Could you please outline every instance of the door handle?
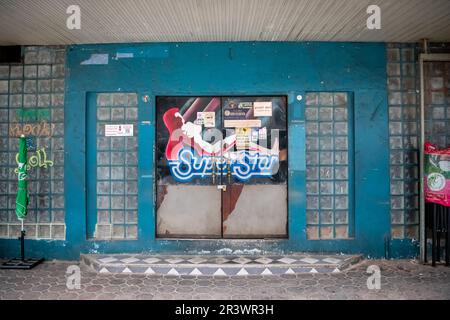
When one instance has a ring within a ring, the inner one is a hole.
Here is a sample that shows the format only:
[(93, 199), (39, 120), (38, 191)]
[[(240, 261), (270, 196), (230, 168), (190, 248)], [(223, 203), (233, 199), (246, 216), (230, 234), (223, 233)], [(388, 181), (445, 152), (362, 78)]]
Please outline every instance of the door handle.
[(217, 185), (217, 189), (219, 190), (223, 190), (221, 191), (226, 192), (227, 186), (228, 185)]
[(227, 162), (227, 172), (228, 184), (231, 184), (231, 164), (229, 159)]
[(215, 184), (216, 172), (216, 165), (214, 157), (212, 160), (212, 183)]

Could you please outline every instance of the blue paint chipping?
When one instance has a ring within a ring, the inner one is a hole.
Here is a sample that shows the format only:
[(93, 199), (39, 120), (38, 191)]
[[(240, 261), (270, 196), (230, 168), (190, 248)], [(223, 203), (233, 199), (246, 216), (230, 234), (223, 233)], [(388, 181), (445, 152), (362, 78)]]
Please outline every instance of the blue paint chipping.
[(81, 62), (80, 65), (107, 65), (109, 60), (109, 55), (107, 54), (91, 54), (91, 56), (87, 59)]
[[(49, 258), (78, 259), (80, 253), (158, 252), (211, 253), (221, 252), (225, 249), (285, 253), (300, 251), (358, 253), (373, 257), (386, 257), (386, 239), (390, 235), (389, 188), (389, 158), (385, 44), (381, 43), (288, 42), (218, 42), (214, 43), (182, 43), (79, 45), (69, 46), (66, 62), (65, 129), (65, 192), (67, 236), (65, 241), (27, 240), (26, 245), (29, 255)], [(288, 228), (289, 238), (280, 240), (156, 240), (154, 194), (155, 97), (161, 95), (288, 95), (289, 178), (288, 193), (289, 199)], [(92, 187), (86, 177), (93, 160), (85, 157), (91, 144), (86, 126), (94, 95), (101, 92), (136, 92), (138, 96), (138, 118), (139, 122), (138, 161), (138, 240), (101, 241), (87, 240), (87, 235), (93, 235), (92, 223), (87, 218), (87, 197)], [(355, 216), (353, 238), (342, 240), (306, 240), (305, 136), (304, 99), (307, 91), (345, 91), (352, 95), (354, 127), (354, 204)], [(391, 253), (393, 257), (409, 256), (414, 254), (413, 244), (396, 244)], [(0, 250), (7, 256), (16, 255), (18, 240), (0, 240)], [(149, 96), (148, 103), (143, 100), (144, 94)], [(105, 59), (104, 55), (117, 58)], [(296, 99), (301, 94), (304, 100)]]

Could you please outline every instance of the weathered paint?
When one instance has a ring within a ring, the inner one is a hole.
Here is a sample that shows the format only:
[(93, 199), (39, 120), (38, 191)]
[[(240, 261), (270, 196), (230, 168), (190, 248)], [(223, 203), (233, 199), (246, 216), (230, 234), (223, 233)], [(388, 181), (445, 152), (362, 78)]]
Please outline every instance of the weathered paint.
[[(192, 253), (271, 252), (318, 251), (360, 253), (373, 257), (385, 257), (390, 230), (389, 195), (388, 122), (387, 107), (385, 45), (381, 43), (263, 43), (235, 42), (231, 43), (173, 43), (110, 45), (81, 45), (69, 47), (67, 60), (65, 118), (65, 167), (67, 236), (65, 241), (26, 241), (28, 254), (50, 258), (77, 259), (80, 252), (185, 252)], [(154, 168), (155, 97), (159, 95), (288, 95), (289, 138), (288, 227), (289, 239), (266, 240), (156, 240), (153, 172)], [(138, 241), (98, 241), (86, 240), (86, 168), (94, 159), (86, 159), (86, 122), (79, 119), (86, 119), (86, 103), (89, 92), (138, 92), (139, 98), (139, 160)], [(341, 91), (353, 94), (354, 108), (355, 220), (354, 239), (307, 241), (305, 231), (305, 148), (304, 99), (297, 99), (309, 91)], [(94, 54), (107, 54), (111, 57), (106, 65), (80, 65)], [(1, 252), (10, 257), (17, 252), (17, 240), (0, 240)], [(412, 254), (410, 242), (396, 246), (395, 257)], [(134, 52), (133, 56), (125, 59), (113, 59), (119, 52)], [(143, 101), (146, 94), (150, 98), (148, 103)]]

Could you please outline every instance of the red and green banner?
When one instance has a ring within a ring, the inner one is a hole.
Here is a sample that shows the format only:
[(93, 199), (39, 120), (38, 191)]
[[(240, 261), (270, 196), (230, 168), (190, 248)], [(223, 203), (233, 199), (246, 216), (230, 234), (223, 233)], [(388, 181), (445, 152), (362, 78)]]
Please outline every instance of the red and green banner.
[(424, 152), (424, 183), (425, 201), (439, 204), (445, 206), (450, 206), (450, 147), (445, 149), (439, 149), (433, 144), (426, 142)]

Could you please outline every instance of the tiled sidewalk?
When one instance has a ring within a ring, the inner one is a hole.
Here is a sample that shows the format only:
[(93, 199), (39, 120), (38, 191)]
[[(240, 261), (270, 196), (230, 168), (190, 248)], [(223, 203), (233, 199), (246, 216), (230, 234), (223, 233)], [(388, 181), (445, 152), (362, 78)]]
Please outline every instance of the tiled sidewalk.
[[(81, 284), (80, 289), (69, 290), (66, 285), (67, 281), (67, 268), (73, 263), (63, 262), (47, 262), (30, 271), (0, 270), (0, 299), (284, 299), (450, 299), (450, 268), (442, 266), (433, 267), (421, 265), (414, 261), (404, 260), (389, 261), (381, 260), (367, 260), (339, 273), (317, 273), (257, 276), (213, 276), (207, 277), (186, 275), (182, 276), (163, 276), (139, 274), (107, 274), (97, 273), (85, 266), (81, 265)], [(381, 290), (368, 290), (366, 282), (370, 275), (366, 271), (369, 265), (378, 265), (381, 270)]]

